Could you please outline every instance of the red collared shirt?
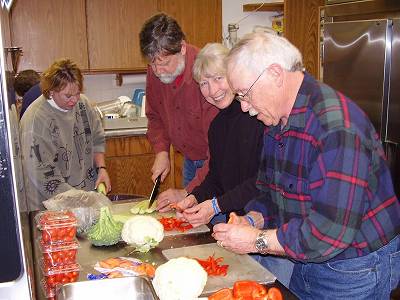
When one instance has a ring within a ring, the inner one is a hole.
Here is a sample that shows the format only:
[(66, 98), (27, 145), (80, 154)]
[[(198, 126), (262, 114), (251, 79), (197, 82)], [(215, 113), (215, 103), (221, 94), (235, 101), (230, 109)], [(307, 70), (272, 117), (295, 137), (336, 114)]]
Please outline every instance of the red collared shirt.
[(188, 44), (185, 57), (185, 70), (175, 81), (170, 84), (164, 84), (156, 76), (149, 66), (147, 72), (146, 97), (146, 115), (148, 119), (148, 126), (147, 137), (156, 153), (163, 151), (168, 151), (171, 144), (186, 157), (192, 160), (208, 159), (208, 143), (207, 138), (209, 125), (218, 112), (217, 108), (206, 101), (201, 93), (197, 82), (195, 82), (192, 76), (192, 68), (198, 49)]

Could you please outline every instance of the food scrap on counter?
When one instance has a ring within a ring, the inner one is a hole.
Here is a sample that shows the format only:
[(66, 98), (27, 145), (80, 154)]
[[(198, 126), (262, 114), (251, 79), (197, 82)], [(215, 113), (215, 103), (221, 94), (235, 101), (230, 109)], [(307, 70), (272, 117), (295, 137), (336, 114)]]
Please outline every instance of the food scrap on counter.
[(209, 276), (226, 276), (228, 271), (229, 265), (221, 265), (222, 261), (223, 263), (223, 258), (221, 257), (215, 258), (213, 254), (212, 256), (210, 256), (206, 259), (201, 259), (195, 258), (200, 264), (202, 266)]
[(177, 219), (176, 217), (163, 217), (159, 219), (158, 219), (163, 226), (165, 231), (171, 231), (176, 230), (182, 232), (184, 232), (188, 230), (193, 228), (193, 226), (189, 223), (185, 221)]

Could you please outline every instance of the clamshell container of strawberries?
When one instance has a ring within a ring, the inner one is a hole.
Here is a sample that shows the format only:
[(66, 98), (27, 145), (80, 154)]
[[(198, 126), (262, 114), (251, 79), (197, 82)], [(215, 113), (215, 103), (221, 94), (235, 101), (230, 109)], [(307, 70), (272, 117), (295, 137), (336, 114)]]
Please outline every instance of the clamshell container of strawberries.
[(76, 239), (72, 240), (74, 241), (55, 244), (45, 244), (41, 238), (37, 242), (39, 245), (40, 250), (43, 256), (43, 263), (45, 268), (50, 267), (62, 265), (72, 264), (76, 262), (77, 249), (79, 248), (79, 244)]
[(41, 239), (43, 244), (55, 244), (60, 243), (71, 242), (75, 239), (77, 227), (77, 220), (74, 214), (70, 211), (43, 211), (38, 214), (35, 218), (38, 227), (41, 232)]

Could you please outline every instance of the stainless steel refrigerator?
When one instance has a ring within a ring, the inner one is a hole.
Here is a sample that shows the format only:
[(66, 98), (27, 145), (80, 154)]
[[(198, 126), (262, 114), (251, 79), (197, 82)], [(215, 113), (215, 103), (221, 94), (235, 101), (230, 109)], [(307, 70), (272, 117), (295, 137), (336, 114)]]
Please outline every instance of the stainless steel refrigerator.
[[(396, 9), (392, 7), (380, 7), (375, 14), (371, 9), (368, 14), (364, 13), (361, 5), (352, 5), (340, 4), (340, 7), (326, 6), (325, 11), (325, 21), (323, 25), (323, 81), (346, 95), (356, 102), (368, 115), (381, 138), (385, 149), (391, 171), (397, 195), (400, 196), (400, 76), (400, 18), (395, 14)], [(367, 18), (376, 15), (380, 18)]]

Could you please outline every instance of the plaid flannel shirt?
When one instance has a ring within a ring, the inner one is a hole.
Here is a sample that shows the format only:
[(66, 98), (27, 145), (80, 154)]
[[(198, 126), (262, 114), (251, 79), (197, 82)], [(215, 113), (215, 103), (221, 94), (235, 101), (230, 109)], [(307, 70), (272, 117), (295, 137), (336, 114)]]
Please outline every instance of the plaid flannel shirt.
[(264, 136), (264, 146), (257, 185), (265, 194), (261, 202), (254, 202), (246, 208), (261, 211), (264, 215), (266, 228), (278, 228), (277, 236), (287, 255), (295, 260), (305, 262), (320, 262), (358, 257), (374, 251), (386, 244), (400, 232), (400, 204), (394, 192), (391, 176), (380, 140), (373, 126), (363, 111), (353, 102), (340, 93), (312, 78), (306, 73), (286, 126), (267, 127)]

